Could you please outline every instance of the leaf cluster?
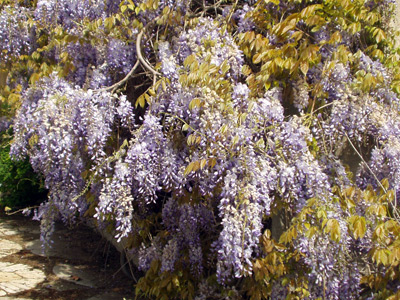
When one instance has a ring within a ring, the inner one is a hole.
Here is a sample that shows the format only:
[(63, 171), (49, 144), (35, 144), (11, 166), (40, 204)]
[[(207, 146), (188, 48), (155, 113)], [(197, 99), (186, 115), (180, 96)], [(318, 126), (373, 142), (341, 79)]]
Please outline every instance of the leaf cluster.
[(11, 130), (0, 132), (0, 206), (13, 209), (17, 209), (29, 206), (33, 206), (39, 203), (45, 199), (47, 193), (43, 185), (43, 181), (33, 170), (28, 159), (21, 161), (12, 160), (9, 155), (11, 136), (10, 137)]

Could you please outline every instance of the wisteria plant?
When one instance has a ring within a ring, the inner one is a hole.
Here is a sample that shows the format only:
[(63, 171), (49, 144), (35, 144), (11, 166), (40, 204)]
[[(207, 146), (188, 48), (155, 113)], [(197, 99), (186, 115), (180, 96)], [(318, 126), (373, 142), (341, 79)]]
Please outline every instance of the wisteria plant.
[(28, 156), (35, 171), (44, 177), (48, 198), (34, 214), (41, 222), (43, 244), (50, 242), (54, 222), (58, 220), (73, 224), (80, 220), (95, 220), (98, 227), (111, 232), (135, 261), (137, 295), (161, 299), (397, 299), (400, 295), (400, 218), (397, 200), (400, 196), (400, 76), (395, 43), (397, 34), (391, 23), (395, 4), (387, 0), (222, 0), (218, 1), (178, 0), (57, 0), (13, 1), (1, 0), (0, 4), (1, 92), (3, 106), (16, 112), (13, 121), (14, 138), (11, 153), (16, 159)]

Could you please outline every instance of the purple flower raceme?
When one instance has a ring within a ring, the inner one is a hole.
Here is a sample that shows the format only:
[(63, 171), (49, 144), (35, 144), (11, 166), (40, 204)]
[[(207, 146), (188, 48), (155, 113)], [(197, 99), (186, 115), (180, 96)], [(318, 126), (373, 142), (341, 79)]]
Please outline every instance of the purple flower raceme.
[[(146, 145), (154, 144), (154, 140), (174, 140), (181, 135), (180, 125), (182, 121), (190, 125), (188, 133), (199, 137), (199, 144), (194, 148), (186, 146), (181, 147), (180, 154), (169, 155), (169, 157), (185, 162), (210, 159), (207, 153), (214, 152), (219, 154), (215, 158), (216, 164), (212, 169), (206, 168), (184, 175), (180, 174), (180, 179), (169, 182), (168, 188), (174, 191), (173, 196), (178, 197), (195, 189), (203, 197), (207, 197), (216, 201), (222, 228), (218, 238), (213, 244), (213, 248), (217, 254), (217, 269), (218, 279), (222, 282), (229, 281), (231, 277), (241, 277), (252, 272), (252, 260), (258, 251), (258, 242), (263, 230), (262, 217), (270, 214), (270, 208), (273, 201), (271, 194), (279, 192), (285, 197), (289, 195), (292, 199), (295, 212), (300, 210), (308, 197), (320, 195), (329, 190), (326, 176), (314, 158), (310, 155), (307, 143), (311, 138), (310, 132), (295, 118), (279, 125), (283, 120), (283, 108), (279, 101), (282, 96), (280, 88), (273, 89), (265, 94), (265, 98), (255, 99), (250, 98), (250, 91), (247, 85), (242, 83), (235, 83), (227, 100), (210, 88), (186, 87), (178, 79), (178, 75), (185, 71), (183, 61), (192, 53), (201, 64), (207, 53), (211, 64), (220, 65), (225, 61), (217, 54), (205, 46), (205, 41), (209, 38), (217, 43), (225, 39), (225, 44), (232, 42), (222, 34), (212, 29), (204, 30), (210, 26), (202, 22), (197, 28), (181, 34), (177, 44), (162, 43), (159, 48), (163, 74), (171, 81), (170, 89), (160, 93), (152, 103), (151, 114), (156, 115), (164, 115), (163, 123), (165, 129), (161, 138), (160, 133), (152, 134), (152, 141)], [(186, 241), (190, 246), (190, 254), (200, 247), (198, 241), (188, 241), (183, 234), (188, 228), (192, 233), (186, 236), (197, 237), (195, 227), (188, 226), (182, 232), (176, 224), (179, 209), (170, 204), (172, 199), (164, 206), (163, 215), (164, 224), (169, 231), (176, 232), (174, 236), (181, 241)], [(231, 49), (225, 47), (224, 53), (232, 56), (227, 59), (233, 72), (225, 75), (228, 80), (233, 80), (241, 73), (237, 66), (242, 60), (241, 54), (233, 45)], [(176, 241), (170, 240), (163, 255), (163, 270), (172, 270), (173, 262), (176, 257)], [(202, 106), (187, 110), (194, 98), (204, 99)], [(160, 184), (152, 186), (153, 191), (162, 188), (158, 174), (152, 182)], [(212, 109), (216, 103), (223, 103), (230, 110)], [(240, 122), (235, 121), (244, 113), (252, 113), (252, 118), (245, 118)], [(163, 157), (163, 152), (155, 145), (158, 157)], [(289, 165), (280, 164), (282, 154)], [(265, 130), (270, 125), (278, 126), (275, 130)], [(147, 166), (154, 165), (154, 169), (158, 168), (153, 159)], [(180, 222), (187, 225), (187, 219), (183, 220), (181, 215)], [(174, 148), (170, 146), (163, 146), (170, 151)], [(270, 153), (271, 157), (265, 156), (263, 151)], [(140, 168), (140, 164), (135, 163), (135, 169)], [(134, 184), (133, 195), (138, 190)], [(216, 188), (223, 186), (222, 190), (217, 192)], [(158, 122), (151, 127), (158, 128)], [(141, 181), (146, 182), (152, 175)], [(170, 51), (178, 47), (179, 51)]]
[(74, 0), (38, 0), (34, 15), (38, 22), (52, 23), (54, 22), (62, 25), (68, 28), (72, 28), (76, 26), (76, 22), (80, 21), (86, 18), (93, 20), (104, 16), (108, 13), (112, 12), (111, 5), (106, 6), (104, 0), (84, 0), (80, 1)]
[[(97, 89), (110, 85), (117, 80), (129, 73), (135, 62), (136, 56), (133, 45), (127, 43), (120, 39), (113, 38), (106, 44), (101, 47), (95, 47), (89, 43), (83, 43), (79, 42), (66, 44), (65, 49), (59, 49), (59, 54), (65, 54), (64, 51), (68, 53), (73, 60), (74, 70), (68, 75), (68, 79), (81, 87), (88, 86), (93, 89)], [(82, 33), (73, 28), (70, 33), (80, 36)], [(61, 60), (59, 56), (55, 56), (57, 60)]]
[(86, 210), (88, 205), (85, 198), (81, 197), (81, 192), (85, 190), (86, 182), (82, 175), (90, 164), (93, 171), (107, 158), (105, 147), (111, 132), (112, 125), (117, 117), (116, 105), (118, 101), (108, 92), (97, 92), (75, 89), (69, 84), (55, 75), (49, 78), (44, 78), (38, 85), (27, 90), (22, 96), (24, 100), (24, 105), (19, 111), (14, 122), (15, 139), (10, 152), (17, 157), (29, 155), (33, 168), (44, 176), (46, 186), (49, 190), (49, 201), (38, 210), (44, 210), (44, 213), (50, 212), (56, 216), (60, 216), (65, 222), (72, 222), (77, 215), (82, 216)]
[(7, 6), (2, 8), (0, 14), (0, 61), (4, 66), (13, 60), (19, 58), (20, 55), (28, 54), (31, 52), (34, 45), (34, 38), (32, 35), (28, 25), (29, 10), (23, 7), (16, 6), (16, 7)]
[[(134, 48), (134, 44), (128, 44), (120, 39), (113, 38), (108, 42), (106, 52), (107, 52), (106, 57), (103, 58), (106, 65), (112, 70), (120, 70), (121, 73), (125, 75), (129, 72), (134, 64), (136, 57)], [(133, 30), (133, 35), (137, 34), (137, 30)]]
[[(241, 9), (236, 10), (233, 16), (233, 17), (236, 21), (238, 26), (237, 30), (239, 31), (237, 32), (245, 32), (253, 30), (255, 27), (255, 25), (251, 18), (248, 18), (247, 15), (252, 12), (254, 8), (246, 3)], [(227, 7), (227, 12), (230, 12), (230, 7)]]

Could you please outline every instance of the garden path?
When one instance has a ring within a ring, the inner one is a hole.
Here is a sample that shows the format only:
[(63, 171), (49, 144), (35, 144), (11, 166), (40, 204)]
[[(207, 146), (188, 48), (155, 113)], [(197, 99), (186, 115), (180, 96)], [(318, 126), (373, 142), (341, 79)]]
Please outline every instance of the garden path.
[(12, 216), (0, 215), (0, 300), (29, 300), (33, 299), (60, 300), (113, 300), (132, 299), (134, 294), (133, 283), (122, 274), (119, 263), (119, 253), (107, 242), (88, 228), (82, 225), (74, 229), (69, 229), (57, 224), (53, 237), (52, 249), (48, 252), (48, 256), (43, 255), (41, 249), (39, 223), (21, 216)]

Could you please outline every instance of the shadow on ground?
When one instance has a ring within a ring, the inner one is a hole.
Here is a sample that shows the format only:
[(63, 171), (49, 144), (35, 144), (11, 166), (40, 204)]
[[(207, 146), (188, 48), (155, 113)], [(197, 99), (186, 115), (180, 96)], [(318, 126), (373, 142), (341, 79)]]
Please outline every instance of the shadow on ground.
[(133, 282), (124, 275), (120, 268), (120, 259), (119, 252), (108, 242), (89, 228), (83, 225), (73, 229), (69, 229), (58, 223), (53, 236), (53, 244), (46, 257), (42, 252), (40, 240), (39, 223), (18, 215), (8, 216), (1, 213), (0, 218), (0, 300), (14, 299), (63, 300), (112, 300), (133, 299), (134, 295)]

